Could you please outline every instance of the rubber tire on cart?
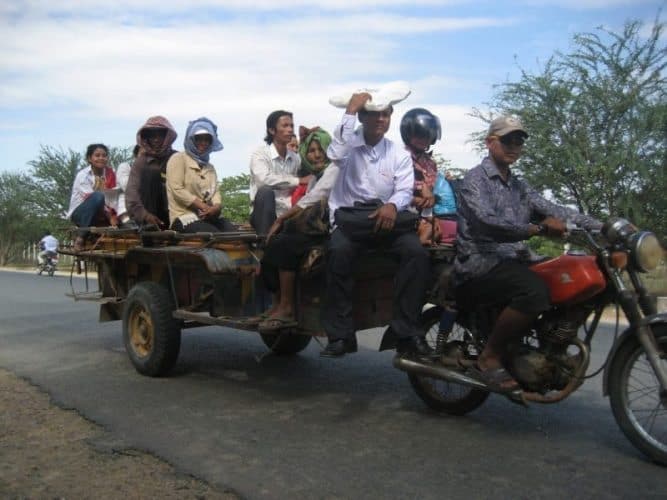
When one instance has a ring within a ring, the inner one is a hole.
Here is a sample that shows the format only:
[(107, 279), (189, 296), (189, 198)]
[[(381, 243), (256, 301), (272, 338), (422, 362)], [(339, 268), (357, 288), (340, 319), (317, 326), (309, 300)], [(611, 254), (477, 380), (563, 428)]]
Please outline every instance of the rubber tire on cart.
[[(463, 415), (477, 408), (484, 403), (489, 396), (489, 392), (472, 388), (459, 384), (418, 374), (408, 373), (409, 380), (414, 391), (426, 405), (437, 412), (455, 415)], [(442, 309), (434, 307), (422, 312), (421, 325), (425, 332), (427, 340), (432, 348), (434, 346)], [(457, 337), (464, 331), (463, 327), (456, 322), (447, 340), (448, 341), (458, 341)]]
[(125, 302), (122, 319), (123, 325), (123, 339), (126, 350), (132, 363), (137, 371), (144, 375), (155, 377), (167, 374), (175, 364), (180, 350), (181, 334), (180, 324), (172, 315), (174, 308), (171, 296), (166, 288), (154, 282), (142, 282), (135, 285), (130, 291)]
[(285, 356), (297, 354), (306, 348), (309, 344), (312, 337), (308, 335), (303, 335), (294, 333), (284, 332), (283, 333), (269, 334), (260, 334), (261, 337), (266, 346), (274, 353), (278, 355), (285, 355)]
[[(612, 411), (619, 426), (631, 443), (652, 460), (662, 465), (667, 465), (667, 405), (663, 396), (661, 403), (660, 385), (637, 337), (631, 337), (624, 343), (611, 360), (609, 376), (609, 394)], [(667, 325), (659, 324), (651, 328), (661, 352), (667, 352)], [(667, 365), (667, 361), (663, 360), (663, 364)]]

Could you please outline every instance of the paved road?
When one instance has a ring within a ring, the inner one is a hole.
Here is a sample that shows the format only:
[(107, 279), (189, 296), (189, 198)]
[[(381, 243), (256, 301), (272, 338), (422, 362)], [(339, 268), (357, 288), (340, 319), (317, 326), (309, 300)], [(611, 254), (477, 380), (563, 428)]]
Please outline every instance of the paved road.
[[(97, 306), (64, 297), (70, 283), (63, 277), (50, 278), (11, 272), (0, 272), (0, 366), (28, 379), (50, 393), (61, 406), (71, 408), (108, 429), (114, 440), (99, 445), (119, 449), (130, 447), (148, 450), (186, 472), (251, 499), (278, 498), (310, 499), (447, 498), (667, 498), (667, 470), (647, 462), (619, 432), (597, 378), (586, 383), (580, 391), (559, 405), (522, 408), (494, 395), (473, 414), (460, 418), (438, 416), (428, 411), (411, 390), (405, 376), (391, 367), (391, 354), (374, 352), (380, 339), (373, 333), (361, 333), (362, 351), (341, 360), (319, 359), (317, 344), (291, 359), (269, 356), (257, 336), (213, 327), (186, 331), (175, 375), (157, 380), (138, 375), (131, 366), (122, 346), (119, 323), (97, 323)], [(614, 332), (604, 331), (592, 349), (602, 355)], [(591, 364), (599, 366), (599, 356)]]

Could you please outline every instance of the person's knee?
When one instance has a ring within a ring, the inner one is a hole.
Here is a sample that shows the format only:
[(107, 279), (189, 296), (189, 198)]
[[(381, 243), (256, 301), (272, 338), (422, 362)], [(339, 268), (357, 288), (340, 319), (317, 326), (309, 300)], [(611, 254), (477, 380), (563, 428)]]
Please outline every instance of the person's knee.
[(356, 247), (340, 230), (336, 230), (332, 234), (328, 243), (327, 250), (327, 255), (352, 255), (356, 253)]
[(255, 195), (254, 202), (256, 204), (260, 203), (262, 204), (271, 203), (275, 203), (275, 193), (273, 189), (267, 186), (261, 186), (257, 191)]
[(404, 258), (423, 264), (428, 264), (430, 258), (428, 250), (421, 244), (417, 235), (411, 233), (403, 236), (399, 246), (398, 252), (402, 258)]
[(548, 288), (545, 283), (538, 279), (529, 284), (524, 290), (513, 298), (509, 306), (525, 314), (532, 315), (536, 315), (549, 309), (550, 305), (550, 297)]
[(88, 202), (93, 206), (99, 208), (103, 207), (105, 203), (105, 198), (103, 193), (99, 191), (96, 191), (91, 193), (87, 199)]

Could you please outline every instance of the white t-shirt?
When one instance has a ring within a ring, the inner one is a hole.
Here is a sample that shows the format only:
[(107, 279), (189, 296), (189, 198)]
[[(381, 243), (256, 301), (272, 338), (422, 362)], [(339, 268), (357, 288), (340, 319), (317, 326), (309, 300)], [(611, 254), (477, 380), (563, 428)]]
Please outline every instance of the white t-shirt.
[(59, 242), (56, 238), (51, 235), (45, 235), (40, 241), (40, 249), (42, 246), (44, 251), (55, 252), (57, 251)]

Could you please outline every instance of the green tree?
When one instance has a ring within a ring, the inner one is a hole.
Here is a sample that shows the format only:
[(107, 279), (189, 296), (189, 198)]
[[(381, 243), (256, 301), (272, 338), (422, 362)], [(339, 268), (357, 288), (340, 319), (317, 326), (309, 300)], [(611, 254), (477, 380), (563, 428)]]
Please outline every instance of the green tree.
[(35, 197), (36, 185), (32, 178), (22, 173), (2, 172), (0, 176), (0, 266), (4, 266), (16, 256), (20, 247), (27, 242), (34, 242), (42, 236), (40, 233), (44, 225), (39, 218), (39, 208), (36, 203)]
[(37, 159), (28, 162), (32, 167), (31, 173), (37, 181), (37, 191), (36, 202), (41, 212), (47, 217), (54, 219), (62, 218), (68, 209), (73, 182), (77, 172), (85, 165), (84, 155), (70, 149), (67, 151), (49, 146), (41, 146)]
[(242, 174), (238, 175), (222, 178), (219, 187), (222, 198), (222, 213), (224, 217), (236, 223), (248, 223), (250, 210), (249, 190), (250, 178), (249, 174)]
[(603, 218), (610, 215), (625, 215), (642, 227), (651, 228), (664, 237), (667, 233), (667, 160), (667, 48), (662, 38), (665, 25), (656, 20), (645, 37), (642, 22), (629, 21), (619, 33), (599, 27), (595, 32), (574, 35), (572, 52), (554, 54), (536, 74), (522, 69), (520, 80), (498, 85), (490, 106), (492, 112), (487, 115), (476, 109), (472, 114), (489, 122), (492, 114), (512, 114), (520, 117), (530, 134), (523, 156), (516, 168), (536, 189), (549, 190), (558, 202), (575, 206), (581, 211)]

